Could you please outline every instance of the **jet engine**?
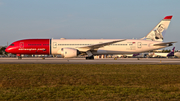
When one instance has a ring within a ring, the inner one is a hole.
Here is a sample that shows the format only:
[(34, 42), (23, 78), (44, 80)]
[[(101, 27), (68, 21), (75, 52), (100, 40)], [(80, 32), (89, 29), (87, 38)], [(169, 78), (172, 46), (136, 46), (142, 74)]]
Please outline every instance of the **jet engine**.
[(61, 56), (65, 58), (70, 58), (78, 56), (80, 54), (79, 50), (71, 48), (61, 48)]

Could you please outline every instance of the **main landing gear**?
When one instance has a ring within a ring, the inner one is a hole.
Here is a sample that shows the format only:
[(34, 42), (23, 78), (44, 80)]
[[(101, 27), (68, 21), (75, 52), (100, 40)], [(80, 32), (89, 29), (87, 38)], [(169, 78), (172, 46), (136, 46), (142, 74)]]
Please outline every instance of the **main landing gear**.
[(86, 54), (87, 52), (88, 57), (86, 57), (86, 60), (94, 60), (94, 57), (91, 51), (87, 51)]
[(86, 60), (94, 60), (94, 56), (92, 55), (93, 56), (86, 57)]

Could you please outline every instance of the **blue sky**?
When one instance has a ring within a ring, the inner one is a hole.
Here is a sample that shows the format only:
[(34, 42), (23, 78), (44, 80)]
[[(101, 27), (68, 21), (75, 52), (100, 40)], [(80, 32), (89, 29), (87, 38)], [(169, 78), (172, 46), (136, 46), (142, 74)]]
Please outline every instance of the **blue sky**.
[[(53, 39), (61, 38), (80, 39), (78, 38), (95, 39), (101, 38), (108, 39), (122, 39), (141, 38), (147, 35), (159, 22), (163, 18), (168, 15), (173, 15), (170, 25), (168, 29), (164, 38), (164, 42), (171, 41), (180, 41), (179, 27), (180, 19), (180, 1), (178, 0), (88, 0), (27, 0), (0, 0), (0, 14), (1, 12), (0, 20), (0, 31), (1, 35), (0, 40), (0, 46), (9, 43), (9, 44), (17, 40), (31, 38), (55, 38)], [(176, 50), (180, 50), (180, 42), (175, 44)], [(167, 48), (169, 49), (173, 47)]]

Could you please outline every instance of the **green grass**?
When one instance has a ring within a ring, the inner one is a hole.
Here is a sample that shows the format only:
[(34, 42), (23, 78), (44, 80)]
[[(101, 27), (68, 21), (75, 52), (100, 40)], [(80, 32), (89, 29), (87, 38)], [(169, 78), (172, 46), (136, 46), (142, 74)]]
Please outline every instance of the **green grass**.
[(101, 64), (97, 65), (89, 64), (0, 64), (0, 100), (180, 100), (180, 65), (131, 65)]

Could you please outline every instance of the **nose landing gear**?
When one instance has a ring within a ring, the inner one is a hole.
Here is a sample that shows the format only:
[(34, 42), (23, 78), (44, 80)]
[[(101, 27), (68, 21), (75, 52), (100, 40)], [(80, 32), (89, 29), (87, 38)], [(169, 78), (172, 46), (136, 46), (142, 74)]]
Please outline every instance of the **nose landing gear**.
[(18, 59), (21, 60), (22, 58), (21, 54), (16, 54), (17, 57), (18, 55)]
[(20, 56), (18, 56), (18, 59), (21, 60), (23, 58)]

